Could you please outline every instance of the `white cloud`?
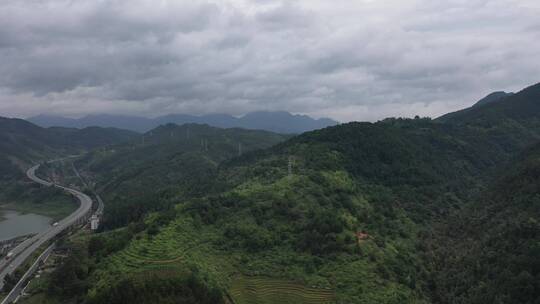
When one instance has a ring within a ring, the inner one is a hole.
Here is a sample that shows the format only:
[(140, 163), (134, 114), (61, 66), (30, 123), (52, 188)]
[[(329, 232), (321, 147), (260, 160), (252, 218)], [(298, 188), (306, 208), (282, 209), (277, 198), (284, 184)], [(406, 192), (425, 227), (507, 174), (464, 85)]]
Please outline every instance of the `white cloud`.
[(385, 0), (358, 1), (342, 0), (202, 0), (198, 1), (176, 0), (78, 0), (3, 0), (0, 4), (0, 114), (8, 116), (27, 116), (44, 112), (74, 115), (99, 112), (156, 115), (172, 112), (204, 113), (219, 112), (239, 114), (255, 110), (285, 110), (317, 116), (328, 116), (340, 120), (375, 120), (390, 116), (434, 116), (466, 106), (494, 90), (516, 90), (540, 80), (540, 62), (536, 59), (540, 50), (540, 8), (534, 0)]

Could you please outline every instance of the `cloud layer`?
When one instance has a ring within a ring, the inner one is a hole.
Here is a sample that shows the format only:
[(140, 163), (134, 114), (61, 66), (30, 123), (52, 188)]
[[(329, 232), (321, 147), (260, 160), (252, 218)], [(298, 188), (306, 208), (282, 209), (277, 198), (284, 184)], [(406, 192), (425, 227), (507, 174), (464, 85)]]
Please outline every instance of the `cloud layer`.
[(197, 114), (222, 112), (237, 115), (256, 110), (284, 110), (316, 116), (328, 116), (342, 121), (357, 120), (374, 120), (390, 116), (437, 115), (466, 106), (494, 90), (517, 90), (540, 80), (540, 6), (536, 0), (355, 0), (197, 0), (2, 0), (0, 7), (0, 115), (21, 117), (42, 113), (60, 114), (76, 116), (91, 113), (120, 113), (150, 116), (179, 112)]

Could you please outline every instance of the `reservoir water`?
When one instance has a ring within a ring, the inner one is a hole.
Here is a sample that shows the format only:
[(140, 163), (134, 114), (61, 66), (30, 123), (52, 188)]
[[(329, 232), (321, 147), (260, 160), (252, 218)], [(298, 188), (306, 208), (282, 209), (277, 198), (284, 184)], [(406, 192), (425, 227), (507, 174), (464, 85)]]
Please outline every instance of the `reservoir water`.
[(52, 219), (48, 217), (40, 215), (29, 213), (24, 214), (11, 210), (0, 209), (0, 240), (10, 239), (16, 237), (29, 234), (36, 233), (46, 230), (50, 226)]

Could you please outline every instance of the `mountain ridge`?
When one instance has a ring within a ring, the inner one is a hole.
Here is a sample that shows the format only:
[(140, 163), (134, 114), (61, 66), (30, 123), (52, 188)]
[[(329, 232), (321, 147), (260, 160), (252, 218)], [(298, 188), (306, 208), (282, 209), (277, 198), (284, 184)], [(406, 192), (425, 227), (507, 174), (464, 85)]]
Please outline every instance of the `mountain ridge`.
[(51, 115), (39, 115), (27, 118), (27, 120), (42, 127), (53, 127), (51, 126), (78, 128), (93, 126), (108, 127), (112, 127), (144, 133), (154, 128), (168, 123), (172, 123), (180, 125), (188, 123), (208, 124), (208, 125), (221, 128), (239, 128), (263, 130), (279, 133), (301, 133), (339, 124), (338, 122), (328, 118), (315, 119), (305, 115), (292, 114), (288, 112), (281, 111), (277, 112), (263, 111), (252, 112), (240, 117), (236, 117), (226, 114), (213, 114), (198, 116), (186, 114), (170, 114), (154, 118), (150, 118), (138, 116), (99, 114), (88, 115), (77, 119)]
[(514, 95), (513, 91), (508, 93), (504, 91), (497, 91), (492, 93), (491, 93), (486, 96), (474, 104), (472, 107), (476, 107), (484, 105), (501, 100), (501, 99)]
[(502, 119), (509, 119), (530, 120), (535, 118), (535, 114), (540, 110), (540, 82), (524, 89), (517, 93), (512, 94), (508, 93), (504, 96), (500, 92), (496, 92), (489, 95), (482, 99), (474, 105), (468, 108), (440, 116), (435, 120), (442, 122), (455, 124), (472, 123), (494, 123)]
[(0, 117), (0, 160), (5, 166), (5, 172), (11, 172), (5, 176), (16, 175), (16, 171), (20, 171), (24, 166), (44, 157), (52, 157), (59, 154), (72, 153), (82, 149), (91, 149), (119, 142), (127, 141), (133, 139), (137, 134), (133, 132), (111, 128), (106, 128), (92, 127), (80, 129), (52, 127), (50, 128), (43, 128), (23, 119)]

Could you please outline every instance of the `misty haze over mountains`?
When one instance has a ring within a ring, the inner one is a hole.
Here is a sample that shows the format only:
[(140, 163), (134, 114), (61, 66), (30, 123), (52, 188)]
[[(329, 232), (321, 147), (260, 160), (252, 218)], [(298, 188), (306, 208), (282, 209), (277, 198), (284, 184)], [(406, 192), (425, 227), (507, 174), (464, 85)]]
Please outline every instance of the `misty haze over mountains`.
[[(161, 125), (172, 123), (179, 125), (190, 123), (205, 124), (220, 128), (239, 128), (261, 130), (289, 134), (297, 134), (336, 125), (340, 123), (329, 118), (315, 119), (306, 115), (298, 115), (283, 111), (260, 111), (249, 113), (241, 117), (237, 117), (227, 114), (210, 114), (201, 116), (186, 114), (172, 114), (151, 118), (138, 116), (105, 114), (93, 114), (84, 116), (80, 118), (71, 118), (55, 115), (42, 114), (25, 119), (41, 127), (64, 127), (68, 128), (107, 127), (129, 130), (142, 133), (149, 131)], [(456, 112), (468, 111), (474, 108), (501, 100), (514, 94), (502, 91), (497, 91), (489, 94), (475, 103), (471, 107)], [(449, 113), (442, 116), (441, 120), (455, 114)]]
[(153, 118), (149, 118), (133, 116), (113, 115), (105, 114), (89, 115), (76, 119), (50, 115), (40, 115), (28, 118), (27, 120), (42, 127), (58, 127), (83, 128), (92, 126), (107, 127), (111, 127), (141, 132), (146, 132), (160, 125), (170, 123), (174, 123), (179, 125), (190, 123), (207, 124), (211, 126), (223, 128), (233, 128), (258, 129), (281, 133), (301, 133), (309, 131), (339, 124), (338, 122), (327, 118), (315, 119), (305, 115), (296, 115), (286, 112), (253, 112), (238, 118), (231, 115), (223, 114), (215, 114), (199, 116), (184, 114), (172, 114)]

